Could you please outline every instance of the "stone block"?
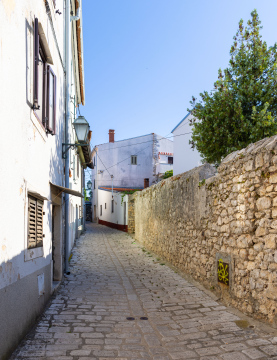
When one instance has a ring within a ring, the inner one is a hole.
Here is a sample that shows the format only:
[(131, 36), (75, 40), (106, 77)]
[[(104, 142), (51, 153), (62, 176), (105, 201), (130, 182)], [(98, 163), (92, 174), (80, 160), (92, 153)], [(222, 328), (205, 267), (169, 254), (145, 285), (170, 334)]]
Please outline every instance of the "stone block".
[(276, 234), (269, 234), (264, 238), (265, 240), (265, 249), (275, 249), (276, 247), (276, 238), (277, 238)]
[(269, 209), (271, 206), (271, 198), (267, 197), (262, 197), (258, 199), (256, 203), (257, 209), (260, 211), (267, 209)]

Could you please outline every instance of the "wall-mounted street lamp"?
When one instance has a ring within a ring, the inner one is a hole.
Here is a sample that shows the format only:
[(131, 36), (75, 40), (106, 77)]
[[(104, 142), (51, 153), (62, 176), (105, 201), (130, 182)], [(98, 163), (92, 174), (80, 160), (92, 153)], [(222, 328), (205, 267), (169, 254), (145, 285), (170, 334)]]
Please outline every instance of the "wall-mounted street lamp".
[(70, 148), (73, 149), (79, 146), (88, 146), (87, 138), (89, 130), (89, 125), (84, 116), (79, 116), (73, 123), (73, 124), (76, 134), (78, 141), (78, 143), (71, 144), (63, 143), (62, 146), (62, 158), (65, 159), (67, 153)]
[(92, 187), (92, 182), (89, 180), (87, 183), (87, 188), (89, 191)]

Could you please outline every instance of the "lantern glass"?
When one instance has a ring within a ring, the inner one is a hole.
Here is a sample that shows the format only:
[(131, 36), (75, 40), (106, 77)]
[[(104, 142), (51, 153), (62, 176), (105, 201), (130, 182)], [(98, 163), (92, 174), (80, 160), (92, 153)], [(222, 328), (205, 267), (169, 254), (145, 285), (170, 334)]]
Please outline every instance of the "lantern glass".
[(90, 190), (92, 186), (92, 182), (90, 181), (88, 181), (87, 184), (87, 188)]
[(80, 142), (87, 142), (87, 138), (89, 129), (89, 125), (85, 118), (83, 116), (79, 116), (73, 123), (76, 134), (79, 143)]

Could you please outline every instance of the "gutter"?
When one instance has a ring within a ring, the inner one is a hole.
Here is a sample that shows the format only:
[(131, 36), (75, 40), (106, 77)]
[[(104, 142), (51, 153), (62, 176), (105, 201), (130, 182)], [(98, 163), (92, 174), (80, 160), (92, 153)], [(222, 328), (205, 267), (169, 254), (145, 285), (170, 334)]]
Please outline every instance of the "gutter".
[(85, 95), (84, 74), (84, 63), (83, 46), (82, 27), (83, 29), (82, 22), (82, 14), (80, 10), (82, 5), (82, 0), (75, 0), (76, 2), (76, 7), (75, 5), (76, 11), (76, 16), (72, 16), (71, 18), (76, 18), (76, 22), (77, 42), (78, 57), (79, 77), (80, 85), (81, 101), (82, 105), (85, 105)]

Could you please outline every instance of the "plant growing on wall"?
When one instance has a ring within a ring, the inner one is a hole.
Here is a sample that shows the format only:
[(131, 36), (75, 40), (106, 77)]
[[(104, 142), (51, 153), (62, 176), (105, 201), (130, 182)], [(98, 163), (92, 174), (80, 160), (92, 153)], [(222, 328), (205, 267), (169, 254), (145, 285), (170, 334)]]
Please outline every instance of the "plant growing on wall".
[(84, 190), (84, 197), (85, 201), (89, 201), (90, 199), (87, 194), (87, 190), (85, 188)]
[(135, 193), (137, 191), (141, 191), (141, 189), (134, 189), (132, 190), (128, 190), (121, 192), (121, 205), (123, 204), (123, 200), (126, 194), (127, 195), (131, 195)]
[(255, 9), (251, 14), (251, 18), (245, 27), (242, 19), (239, 23), (239, 28), (234, 38), (234, 42), (231, 48), (229, 66), (223, 71), (219, 68), (218, 79), (214, 84), (214, 90), (210, 93), (206, 91), (200, 94), (201, 100), (197, 102), (193, 96), (191, 102), (192, 108), (191, 112), (194, 117), (191, 122), (192, 128), (192, 147), (198, 149), (204, 160), (210, 163), (218, 163), (231, 152), (242, 148), (265, 137), (274, 135), (277, 131), (276, 115), (277, 111), (277, 45), (268, 48), (266, 41), (262, 41), (260, 33), (261, 28), (258, 14)]
[(166, 171), (163, 177), (163, 179), (165, 179), (173, 176), (173, 170), (168, 170), (170, 171)]

